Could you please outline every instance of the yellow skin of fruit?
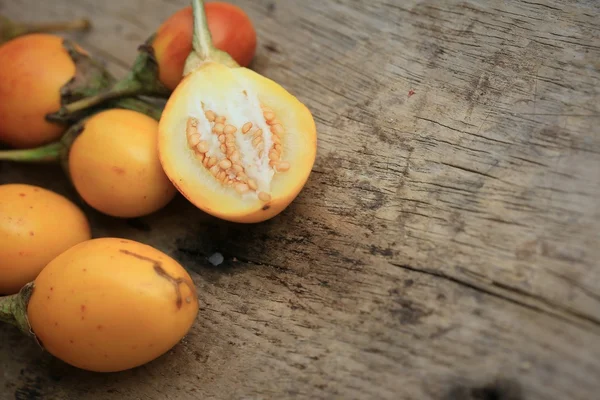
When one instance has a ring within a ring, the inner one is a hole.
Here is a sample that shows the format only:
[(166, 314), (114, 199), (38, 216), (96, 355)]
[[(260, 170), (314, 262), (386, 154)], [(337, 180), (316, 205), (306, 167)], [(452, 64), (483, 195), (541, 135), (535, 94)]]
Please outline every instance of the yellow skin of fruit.
[(172, 200), (177, 192), (175, 188), (164, 173), (159, 160), (157, 146), (158, 122), (145, 114), (125, 109), (110, 109), (96, 114), (86, 121), (84, 129), (74, 142), (70, 150), (68, 160), (70, 176), (77, 191), (86, 203), (100, 212), (114, 217), (127, 218), (138, 217), (150, 214), (162, 208)]
[[(277, 83), (247, 68), (230, 68), (218, 63), (209, 62), (185, 76), (170, 97), (165, 107), (159, 125), (159, 156), (164, 170), (178, 190), (192, 203), (202, 210), (221, 219), (242, 223), (255, 223), (264, 221), (275, 216), (284, 210), (297, 196), (305, 185), (315, 161), (317, 145), (316, 127), (312, 115), (306, 106)], [(284, 159), (292, 164), (289, 171), (275, 174), (272, 181), (271, 193), (272, 199), (266, 204), (258, 199), (253, 201), (243, 200), (231, 189), (226, 191), (216, 190), (205, 184), (214, 180), (210, 173), (200, 165), (187, 145), (185, 131), (186, 123), (191, 111), (200, 102), (194, 99), (200, 94), (221, 100), (234, 81), (243, 83), (246, 88), (257, 93), (261, 103), (271, 108), (287, 130), (282, 139), (284, 150)]]
[(0, 141), (16, 148), (30, 148), (43, 145), (59, 138), (66, 129), (65, 125), (47, 122), (44, 115), (58, 111), (61, 105), (60, 90), (75, 74), (76, 67), (62, 43), (63, 39), (56, 35), (39, 33), (26, 35), (14, 39), (0, 46), (0, 102)]
[(86, 216), (73, 202), (54, 192), (35, 186), (23, 184), (0, 184), (0, 294), (5, 295), (17, 293), (27, 283), (33, 281), (41, 270), (53, 259), (68, 248), (91, 238), (91, 230)]
[(72, 366), (95, 372), (114, 372), (130, 369), (149, 362), (164, 354), (181, 340), (192, 326), (197, 316), (199, 305), (193, 281), (185, 269), (173, 259), (155, 248), (138, 242), (117, 238), (98, 238), (76, 245), (51, 261), (34, 282), (34, 289), (28, 305), (27, 313), (32, 330), (48, 352)]

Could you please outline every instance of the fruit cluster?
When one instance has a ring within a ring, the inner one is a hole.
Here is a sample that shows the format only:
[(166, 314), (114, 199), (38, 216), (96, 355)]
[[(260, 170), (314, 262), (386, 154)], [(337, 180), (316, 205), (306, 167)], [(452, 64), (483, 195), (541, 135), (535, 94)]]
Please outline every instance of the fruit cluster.
[[(258, 223), (281, 213), (297, 196), (309, 177), (316, 155), (316, 130), (311, 111), (280, 85), (249, 68), (256, 50), (256, 31), (247, 13), (229, 3), (192, 0), (192, 4), (169, 17), (140, 47), (132, 69), (121, 79), (114, 78), (87, 50), (51, 31), (91, 28), (87, 20), (38, 26), (18, 24), (0, 18), (0, 145), (0, 162), (59, 162), (81, 200), (95, 210), (115, 218), (141, 217), (163, 209), (179, 192), (199, 209), (221, 219), (241, 223)], [(199, 303), (194, 283), (184, 267), (163, 252), (145, 244), (118, 237), (94, 238), (86, 214), (70, 199), (45, 188), (24, 183), (0, 184), (0, 295), (0, 320), (17, 326), (53, 355), (76, 367), (99, 372), (119, 371), (139, 366), (165, 353), (188, 333), (198, 315)]]

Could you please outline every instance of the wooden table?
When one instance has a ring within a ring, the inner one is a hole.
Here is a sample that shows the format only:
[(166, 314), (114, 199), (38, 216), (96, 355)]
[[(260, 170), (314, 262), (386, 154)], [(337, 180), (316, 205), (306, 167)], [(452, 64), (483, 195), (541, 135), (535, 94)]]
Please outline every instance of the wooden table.
[[(114, 220), (88, 210), (96, 236), (123, 236), (148, 243), (170, 253), (193, 272), (201, 302), (200, 317), (184, 341), (155, 362), (125, 373), (102, 375), (73, 369), (43, 353), (11, 327), (0, 327), (0, 399), (287, 399), (591, 399), (600, 397), (600, 5), (597, 1), (502, 0), (475, 1), (237, 0), (257, 25), (259, 44), (253, 69), (284, 85), (313, 111), (319, 134), (317, 159), (309, 182), (295, 202), (278, 218), (252, 226), (222, 222), (204, 214), (179, 197), (160, 213), (135, 221)], [(4, 0), (0, 12), (12, 18), (43, 20), (87, 16), (95, 21), (92, 33), (72, 36), (121, 77), (136, 56), (135, 49), (170, 14), (189, 3), (184, 0), (50, 0)], [(39, 183), (74, 197), (59, 168), (1, 164), (0, 181)], [(213, 252), (222, 252), (226, 261), (217, 268), (206, 260)]]

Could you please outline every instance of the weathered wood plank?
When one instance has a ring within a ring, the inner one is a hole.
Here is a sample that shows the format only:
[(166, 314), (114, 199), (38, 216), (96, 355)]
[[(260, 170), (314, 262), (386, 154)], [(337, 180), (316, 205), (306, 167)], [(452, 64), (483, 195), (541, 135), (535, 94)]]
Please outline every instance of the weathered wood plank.
[[(185, 341), (162, 359), (129, 373), (101, 376), (76, 371), (42, 355), (10, 328), (0, 328), (4, 397), (45, 395), (51, 398), (105, 398), (108, 392), (120, 398), (371, 398), (442, 399), (480, 387), (480, 398), (588, 399), (600, 390), (600, 248), (600, 107), (598, 101), (600, 77), (600, 7), (595, 1), (355, 1), (308, 2), (236, 0), (256, 22), (260, 45), (253, 68), (293, 91), (314, 113), (319, 132), (318, 156), (311, 179), (297, 201), (275, 220), (250, 227), (220, 222), (201, 213), (179, 198), (165, 210), (144, 220), (150, 232), (90, 212), (97, 236), (122, 235), (152, 244), (172, 254), (193, 271), (202, 302), (200, 318)], [(122, 74), (135, 57), (134, 49), (161, 21), (187, 1), (36, 1), (3, 2), (0, 11), (12, 17), (34, 19), (94, 16), (96, 31), (76, 38), (106, 62), (114, 73)], [(1, 164), (0, 182), (24, 180), (39, 182), (73, 196), (57, 170)], [(226, 255), (226, 264), (213, 268), (205, 259), (216, 250)]]

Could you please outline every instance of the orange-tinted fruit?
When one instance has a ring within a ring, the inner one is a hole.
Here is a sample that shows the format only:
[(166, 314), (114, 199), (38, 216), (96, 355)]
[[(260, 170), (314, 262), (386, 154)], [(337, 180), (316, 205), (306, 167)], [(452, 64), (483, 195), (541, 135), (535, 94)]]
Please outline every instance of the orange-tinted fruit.
[[(207, 20), (213, 43), (216, 48), (226, 52), (241, 66), (248, 66), (254, 57), (257, 43), (256, 32), (248, 15), (240, 8), (232, 4), (224, 2), (208, 2), (205, 6)], [(160, 26), (152, 43), (159, 66), (159, 79), (168, 89), (173, 90), (181, 80), (185, 62), (192, 48), (193, 17), (191, 5), (175, 13)]]
[(52, 191), (36, 186), (25, 184), (0, 184), (0, 295), (16, 294), (26, 283), (33, 281), (42, 269), (54, 258), (71, 247), (91, 238), (91, 230), (87, 219), (83, 212), (70, 200)]
[(58, 139), (66, 129), (65, 125), (49, 122), (44, 118), (47, 114), (57, 112), (61, 106), (60, 90), (75, 74), (76, 66), (63, 46), (61, 37), (49, 34), (28, 34), (9, 41), (0, 47), (0, 142), (4, 143), (16, 148), (28, 148), (40, 146)]
[(105, 214), (115, 217), (127, 218), (138, 217), (150, 214), (162, 208), (172, 200), (177, 192), (165, 174), (159, 161), (157, 145), (158, 121), (140, 112), (123, 109), (110, 109), (95, 114), (86, 121), (83, 130), (73, 143), (68, 156), (69, 175), (78, 193), (88, 205)]
[(114, 238), (101, 238), (84, 242), (69, 249), (51, 261), (34, 282), (34, 289), (28, 305), (27, 314), (33, 331), (48, 352), (67, 363), (76, 367), (97, 372), (114, 372), (133, 368), (151, 361), (165, 353), (179, 342), (190, 329), (198, 313), (199, 304), (193, 281), (185, 269), (174, 259), (150, 246), (129, 240)]

